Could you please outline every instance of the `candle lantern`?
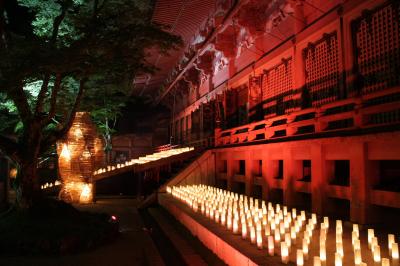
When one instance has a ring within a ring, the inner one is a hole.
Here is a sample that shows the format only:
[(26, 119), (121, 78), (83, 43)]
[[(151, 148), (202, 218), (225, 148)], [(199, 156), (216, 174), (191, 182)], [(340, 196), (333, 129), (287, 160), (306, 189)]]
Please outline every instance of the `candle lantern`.
[(287, 264), (289, 261), (289, 254), (288, 245), (287, 247), (286, 242), (281, 242), (281, 259), (284, 264)]
[(104, 158), (103, 144), (101, 139), (96, 132), (96, 127), (91, 120), (89, 113), (85, 112), (77, 112), (71, 127), (64, 139), (60, 140), (57, 144), (57, 152), (59, 155), (59, 173), (62, 180), (62, 185), (59, 196), (60, 199), (68, 202), (83, 203), (87, 203), (93, 200), (93, 172), (104, 165)]

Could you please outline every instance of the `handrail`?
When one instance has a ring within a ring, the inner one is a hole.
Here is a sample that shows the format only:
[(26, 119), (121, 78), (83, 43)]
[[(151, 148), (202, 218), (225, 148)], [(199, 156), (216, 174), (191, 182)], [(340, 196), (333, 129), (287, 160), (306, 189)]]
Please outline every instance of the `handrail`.
[[(318, 133), (339, 130), (350, 130), (358, 128), (370, 128), (376, 126), (396, 124), (400, 124), (400, 115), (395, 115), (400, 112), (400, 107), (398, 102), (390, 102), (377, 105), (368, 106), (364, 104), (374, 98), (387, 96), (396, 93), (400, 92), (400, 87), (396, 87), (388, 90), (371, 93), (367, 96), (362, 96), (345, 99), (326, 104), (320, 107), (313, 107), (293, 112), (289, 114), (272, 117), (259, 121), (224, 130), (218, 129), (215, 132), (215, 146), (235, 144), (297, 135)], [(388, 119), (384, 119), (382, 123), (375, 123), (371, 117), (378, 114), (392, 116)], [(313, 115), (296, 121), (296, 117), (309, 113), (316, 113)], [(272, 126), (274, 122), (278, 121), (286, 119), (286, 123), (284, 123)], [(265, 126), (254, 131), (255, 126), (265, 124)], [(337, 107), (338, 111), (330, 112), (329, 111)], [(240, 132), (240, 130), (248, 128), (247, 132)], [(339, 108), (345, 106), (342, 110)]]

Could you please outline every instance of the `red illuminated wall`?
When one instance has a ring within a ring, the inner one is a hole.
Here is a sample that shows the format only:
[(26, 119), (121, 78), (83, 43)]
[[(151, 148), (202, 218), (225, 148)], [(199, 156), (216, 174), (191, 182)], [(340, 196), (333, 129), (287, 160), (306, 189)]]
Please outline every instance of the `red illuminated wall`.
[[(182, 143), (189, 143), (204, 138), (215, 137), (216, 185), (293, 206), (297, 206), (323, 214), (335, 214), (362, 223), (371, 222), (389, 209), (396, 213), (400, 207), (399, 169), (395, 166), (400, 164), (400, 77), (399, 73), (400, 51), (400, 9), (396, 1), (308, 1), (281, 1), (282, 15), (274, 15), (277, 8), (265, 5), (265, 1), (249, 1), (229, 24), (214, 48), (220, 49), (213, 70), (197, 89), (178, 99), (175, 120), (175, 129), (176, 135), (185, 136), (177, 139)], [(248, 14), (257, 9), (266, 9), (272, 15), (262, 23), (262, 32), (255, 30), (261, 24)], [(236, 37), (237, 50), (224, 40), (234, 32), (240, 32)], [(303, 178), (307, 172), (311, 173), (311, 179)], [(244, 164), (246, 173), (240, 172)], [(204, 115), (205, 105), (209, 113)]]
[[(178, 82), (179, 88), (186, 88), (185, 93), (179, 93), (175, 100), (176, 104), (174, 116), (173, 131), (177, 140), (186, 142), (213, 135), (213, 128), (218, 127), (216, 121), (220, 119), (222, 128), (228, 128), (244, 124), (243, 119), (238, 119), (237, 110), (246, 103), (245, 110), (248, 122), (288, 114), (311, 107), (319, 107), (340, 100), (358, 97), (368, 97), (374, 93), (388, 91), (398, 87), (400, 76), (396, 75), (400, 58), (398, 53), (399, 45), (399, 25), (394, 6), (383, 1), (282, 1), (281, 8), (286, 8), (285, 3), (289, 3), (292, 10), (285, 16), (275, 16), (276, 7), (267, 7), (261, 3), (269, 1), (252, 1), (241, 9), (264, 8), (273, 14), (264, 21), (268, 25), (272, 19), (273, 25), (265, 34), (255, 33), (250, 41), (238, 33), (245, 29), (252, 33), (253, 18), (248, 13), (239, 11), (235, 22), (226, 22), (230, 26), (215, 40), (213, 67), (202, 72), (212, 74), (203, 75), (198, 87), (186, 87), (195, 77), (186, 75), (184, 81)], [(235, 35), (237, 47), (233, 55), (229, 43), (220, 41), (232, 32), (232, 26), (239, 35)], [(211, 114), (207, 114), (214, 122), (204, 121), (202, 105), (208, 104), (213, 106)], [(198, 64), (198, 67), (207, 68), (207, 64)], [(204, 127), (205, 122), (214, 124)]]

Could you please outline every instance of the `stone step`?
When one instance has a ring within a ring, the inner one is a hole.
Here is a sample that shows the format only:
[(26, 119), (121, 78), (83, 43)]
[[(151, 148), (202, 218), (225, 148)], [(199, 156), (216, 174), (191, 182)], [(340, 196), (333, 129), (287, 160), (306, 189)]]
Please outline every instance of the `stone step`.
[(164, 233), (171, 241), (180, 254), (182, 258), (187, 265), (199, 266), (203, 266), (208, 265), (198, 253), (193, 248), (186, 239), (185, 240), (172, 222), (171, 224), (171, 218), (166, 216), (159, 208), (148, 208), (149, 213), (155, 220), (158, 224), (161, 229)]

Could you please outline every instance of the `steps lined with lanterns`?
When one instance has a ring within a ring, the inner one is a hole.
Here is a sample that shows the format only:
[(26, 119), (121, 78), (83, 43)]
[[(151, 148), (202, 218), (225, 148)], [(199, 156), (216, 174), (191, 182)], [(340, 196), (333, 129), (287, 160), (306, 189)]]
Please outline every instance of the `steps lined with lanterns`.
[[(227, 263), (238, 264), (237, 260), (227, 257), (219, 246), (230, 246), (230, 253), (243, 261), (247, 258), (247, 264), (270, 265), (276, 265), (290, 263), (301, 265), (399, 265), (399, 255), (398, 244), (394, 235), (390, 233), (387, 238), (375, 233), (374, 229), (361, 230), (357, 224), (350, 226), (340, 220), (336, 220), (336, 227), (332, 228), (328, 217), (319, 218), (314, 214), (307, 214), (303, 211), (290, 210), (285, 206), (276, 205), (220, 189), (203, 185), (190, 185), (177, 187), (168, 187), (166, 194), (160, 196), (160, 204), (168, 210), (187, 227), (200, 238), (204, 238), (203, 243), (211, 249)], [(218, 244), (206, 239), (215, 239)], [(203, 227), (208, 230), (195, 231)], [(321, 221), (319, 226), (317, 220)]]
[(141, 157), (127, 161), (124, 163), (120, 163), (109, 165), (105, 167), (98, 169), (94, 172), (94, 179), (97, 180), (130, 171), (142, 171), (149, 168), (169, 162), (173, 162), (175, 160), (179, 160), (183, 159), (187, 156), (195, 152), (195, 149), (192, 147), (182, 147), (180, 148), (174, 148), (157, 152)]

